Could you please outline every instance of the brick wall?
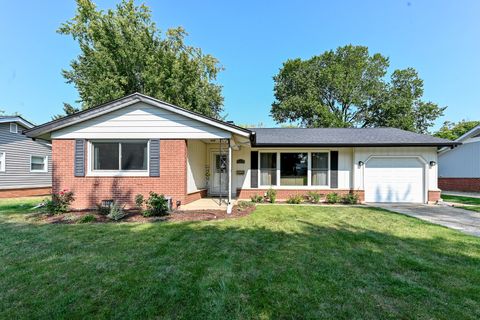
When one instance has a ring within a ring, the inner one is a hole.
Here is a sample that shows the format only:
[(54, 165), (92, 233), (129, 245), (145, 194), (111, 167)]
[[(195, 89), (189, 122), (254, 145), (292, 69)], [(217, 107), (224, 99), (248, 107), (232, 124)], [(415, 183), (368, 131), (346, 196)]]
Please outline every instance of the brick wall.
[(480, 178), (438, 178), (438, 186), (441, 190), (452, 191), (476, 192), (480, 192)]
[(187, 194), (185, 202), (182, 204), (185, 204), (207, 197), (208, 193), (208, 191), (207, 189), (203, 189), (198, 191), (192, 192)]
[(20, 197), (39, 196), (52, 194), (51, 193), (52, 188), (48, 187), (41, 187), (39, 188), (34, 188), (12, 189), (8, 189), (0, 190), (0, 198), (11, 198)]
[(64, 189), (68, 189), (74, 192), (75, 200), (72, 205), (72, 209), (82, 209), (93, 208), (103, 199), (115, 199), (129, 207), (133, 207), (135, 195), (140, 193), (147, 197), (150, 191), (172, 197), (174, 206), (177, 200), (185, 203), (187, 192), (187, 180), (186, 176), (187, 160), (187, 146), (185, 140), (160, 140), (160, 177), (74, 177), (74, 140), (52, 140), (53, 175), (53, 192), (58, 192)]
[[(325, 195), (329, 193), (336, 193), (340, 195), (344, 195), (353, 192), (359, 195), (359, 201), (363, 203), (365, 199), (363, 190), (355, 190), (355, 191), (347, 189), (320, 189), (316, 190), (306, 189), (277, 189), (277, 200), (286, 200), (289, 196), (294, 195), (306, 195), (310, 191), (314, 191)], [(255, 194), (263, 196), (268, 189), (237, 189), (237, 195), (239, 199), (248, 199)]]

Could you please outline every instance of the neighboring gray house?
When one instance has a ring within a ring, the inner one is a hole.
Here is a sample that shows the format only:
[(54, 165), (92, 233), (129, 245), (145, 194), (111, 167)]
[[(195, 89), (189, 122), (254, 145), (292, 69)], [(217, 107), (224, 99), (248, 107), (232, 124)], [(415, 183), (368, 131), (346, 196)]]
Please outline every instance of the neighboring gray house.
[(439, 167), (439, 186), (441, 190), (480, 192), (480, 125), (479, 125), (458, 138), (456, 141), (462, 144), (457, 147), (452, 149), (448, 148), (441, 150), (438, 155)]
[(23, 196), (42, 195), (51, 193), (52, 177), (51, 144), (43, 140), (34, 140), (21, 133), (25, 130), (32, 128), (34, 125), (19, 116), (0, 116), (0, 198)]

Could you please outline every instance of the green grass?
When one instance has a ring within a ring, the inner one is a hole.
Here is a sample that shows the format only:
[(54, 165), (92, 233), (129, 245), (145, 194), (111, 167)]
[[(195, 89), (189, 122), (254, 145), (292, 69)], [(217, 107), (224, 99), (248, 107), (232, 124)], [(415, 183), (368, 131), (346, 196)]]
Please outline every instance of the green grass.
[(466, 206), (460, 206), (464, 209), (470, 210), (473, 211), (480, 212), (480, 198), (475, 198), (462, 196), (446, 195), (442, 195), (442, 199), (445, 201), (461, 204), (462, 204)]
[(377, 209), (362, 207), (262, 206), (249, 217), (219, 221), (168, 223), (131, 223), (48, 225), (35, 222), (30, 218), (28, 209), (36, 200), (21, 201), (1, 200), (0, 208), (0, 318), (139, 318), (232, 319), (325, 318), (356, 319), (380, 318), (391, 319), (478, 319), (480, 315), (480, 239), (412, 218)]

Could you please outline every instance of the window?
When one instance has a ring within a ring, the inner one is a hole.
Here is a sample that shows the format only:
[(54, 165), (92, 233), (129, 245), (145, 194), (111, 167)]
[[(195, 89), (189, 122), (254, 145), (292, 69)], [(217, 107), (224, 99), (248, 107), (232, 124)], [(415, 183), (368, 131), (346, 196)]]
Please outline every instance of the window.
[(321, 153), (315, 152), (311, 154), (311, 184), (314, 186), (328, 186), (328, 153)]
[(307, 174), (308, 172), (308, 153), (280, 153), (280, 185), (291, 186), (306, 186), (308, 182)]
[(277, 185), (277, 175), (276, 170), (277, 166), (276, 162), (277, 162), (277, 153), (260, 153), (260, 185)]
[(6, 153), (4, 152), (0, 152), (0, 172), (5, 172)]
[(10, 133), (18, 133), (18, 125), (15, 123), (10, 123)]
[(146, 171), (148, 167), (147, 165), (148, 155), (147, 156), (148, 144), (146, 141), (129, 141), (127, 142), (93, 142), (93, 170), (100, 171)]
[(31, 156), (31, 166), (30, 171), (33, 172), (47, 172), (48, 170), (47, 166), (48, 164), (47, 157), (45, 156)]

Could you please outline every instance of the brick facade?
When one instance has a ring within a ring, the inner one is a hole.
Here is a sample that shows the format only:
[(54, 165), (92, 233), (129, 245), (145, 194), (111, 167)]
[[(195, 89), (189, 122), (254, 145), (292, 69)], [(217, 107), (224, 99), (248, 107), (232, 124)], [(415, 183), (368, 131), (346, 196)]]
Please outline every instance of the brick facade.
[(12, 189), (8, 189), (0, 190), (0, 198), (10, 198), (21, 197), (40, 196), (47, 195), (51, 194), (53, 188), (49, 187), (41, 187), (39, 188), (32, 188)]
[(204, 198), (208, 196), (208, 191), (207, 189), (203, 189), (201, 190), (189, 193), (186, 196), (185, 204)]
[[(289, 196), (294, 195), (306, 195), (310, 191), (314, 191), (325, 195), (329, 193), (336, 193), (342, 196), (352, 192), (358, 194), (360, 203), (365, 201), (364, 190), (355, 190), (355, 191), (347, 189), (320, 189), (316, 190), (308, 189), (277, 189), (277, 200), (286, 200)], [(259, 195), (264, 195), (268, 189), (237, 189), (237, 195), (239, 199), (246, 199), (244, 200), (250, 199), (250, 197), (256, 194)]]
[(448, 191), (453, 191), (476, 192), (480, 192), (480, 178), (438, 178), (438, 185), (440, 189)]
[(74, 191), (75, 200), (71, 207), (76, 210), (93, 208), (104, 199), (114, 199), (119, 201), (128, 208), (134, 206), (134, 198), (139, 193), (147, 197), (150, 191), (172, 197), (174, 207), (177, 199), (186, 204), (187, 192), (187, 145), (185, 140), (160, 140), (160, 177), (94, 177), (90, 176), (80, 177), (74, 177), (74, 154), (75, 140), (52, 140), (53, 173), (53, 192), (58, 192), (64, 189)]
[(428, 202), (430, 203), (434, 203), (438, 202), (441, 198), (441, 191), (439, 190), (435, 191), (428, 191)]

